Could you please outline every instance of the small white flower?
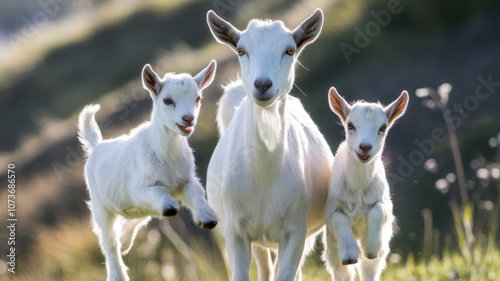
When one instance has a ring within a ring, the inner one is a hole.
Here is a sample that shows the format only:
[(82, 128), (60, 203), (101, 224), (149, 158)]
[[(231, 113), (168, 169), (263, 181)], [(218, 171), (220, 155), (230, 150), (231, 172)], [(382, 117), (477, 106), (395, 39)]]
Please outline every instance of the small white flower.
[(456, 178), (456, 175), (453, 173), (449, 173), (446, 175), (446, 179), (450, 184), (455, 182)]
[(436, 173), (438, 170), (438, 166), (436, 160), (432, 158), (429, 158), (424, 164), (424, 169), (432, 173)]
[(451, 84), (447, 83), (443, 83), (445, 84), (440, 85), (438, 89), (438, 93), (440, 96), (441, 102), (446, 104), (448, 102), (449, 96), (450, 91), (451, 93), (452, 88)]
[(423, 98), (429, 96), (430, 92), (430, 88), (420, 88), (416, 90), (415, 93), (418, 98)]
[(449, 192), (448, 191), (449, 185), (447, 180), (445, 179), (440, 179), (436, 181), (435, 185), (438, 190), (443, 193)]
[(492, 178), (497, 179), (499, 179), (500, 177), (500, 169), (498, 167), (494, 167), (493, 169), (492, 167), (491, 174)]
[(489, 174), (490, 174), (488, 170), (484, 168), (481, 168), (477, 170), (476, 175), (478, 178), (483, 179), (487, 179), (489, 178)]

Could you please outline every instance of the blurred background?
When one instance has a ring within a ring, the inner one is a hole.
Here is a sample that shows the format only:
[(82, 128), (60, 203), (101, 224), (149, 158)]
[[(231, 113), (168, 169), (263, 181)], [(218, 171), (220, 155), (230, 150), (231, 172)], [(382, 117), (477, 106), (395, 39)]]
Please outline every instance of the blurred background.
[[(321, 37), (302, 52), (292, 95), (299, 97), (334, 151), (345, 136), (338, 119), (328, 108), (327, 91), (332, 85), (349, 100), (363, 99), (389, 104), (405, 89), (411, 96), (407, 114), (390, 130), (384, 154), (397, 222), (387, 269), (381, 277), (388, 280), (500, 280), (500, 257), (498, 246), (500, 155), (500, 35), (500, 2), (491, 0), (465, 1), (399, 0), (257, 0), (66, 0), (14, 1), (0, 0), (0, 183), (1, 219), (7, 226), (7, 170), (9, 164), (16, 164), (16, 274), (9, 273), (7, 262), (9, 229), (0, 226), (0, 280), (105, 280), (104, 260), (90, 226), (90, 213), (85, 203), (88, 197), (83, 178), (84, 155), (76, 138), (76, 118), (85, 104), (101, 103), (97, 118), (106, 139), (120, 136), (150, 117), (151, 101), (140, 80), (141, 67), (149, 62), (158, 73), (179, 72), (197, 73), (214, 58), (219, 64), (215, 82), (204, 92), (199, 122), (189, 144), (194, 148), (199, 177), (205, 184), (207, 164), (218, 139), (215, 120), (216, 104), (222, 92), (221, 86), (238, 78), (239, 68), (236, 56), (228, 47), (214, 42), (206, 23), (204, 14), (211, 9), (243, 31), (250, 18), (282, 19), (291, 30), (318, 8), (324, 9), (325, 21)], [(174, 218), (155, 220), (139, 233), (131, 252), (124, 258), (131, 280), (227, 280), (225, 249), (212, 232), (196, 229), (188, 212), (184, 211)], [(320, 258), (322, 247), (320, 240), (304, 268), (304, 280), (329, 280)], [(251, 276), (256, 280), (254, 265)]]

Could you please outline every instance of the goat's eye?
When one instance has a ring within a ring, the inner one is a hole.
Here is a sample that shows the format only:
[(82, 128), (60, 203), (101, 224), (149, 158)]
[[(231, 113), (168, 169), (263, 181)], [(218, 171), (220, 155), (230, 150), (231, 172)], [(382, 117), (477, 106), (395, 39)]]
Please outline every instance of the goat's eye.
[(238, 55), (241, 56), (245, 54), (245, 51), (241, 48), (239, 48), (236, 50)]
[(355, 128), (353, 124), (352, 123), (348, 123), (347, 126), (349, 130), (355, 130)]
[(286, 54), (290, 55), (294, 55), (295, 51), (296, 50), (292, 48), (288, 48), (290, 49), (287, 49)]
[(171, 99), (166, 98), (163, 100), (164, 104), (169, 105), (173, 103)]
[(386, 125), (382, 125), (379, 130), (382, 132), (385, 132), (387, 130), (387, 126)]
[(201, 102), (201, 97), (197, 97), (196, 102), (197, 103)]

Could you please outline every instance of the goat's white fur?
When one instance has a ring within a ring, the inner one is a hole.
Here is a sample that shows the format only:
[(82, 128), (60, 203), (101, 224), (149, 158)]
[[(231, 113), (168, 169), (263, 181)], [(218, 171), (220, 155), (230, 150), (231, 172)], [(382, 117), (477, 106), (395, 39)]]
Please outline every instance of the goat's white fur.
[(85, 106), (78, 119), (79, 138), (88, 157), (85, 169), (85, 176), (90, 198), (89, 206), (92, 213), (93, 230), (98, 237), (101, 248), (106, 257), (107, 281), (120, 281), (129, 280), (121, 255), (129, 251), (139, 228), (147, 223), (151, 216), (171, 216), (177, 214), (180, 207), (179, 199), (183, 199), (185, 204), (191, 209), (195, 223), (204, 228), (209, 229), (215, 227), (219, 218), (205, 200), (205, 192), (195, 173), (194, 158), (186, 137), (190, 135), (194, 129), (200, 108), (201, 91), (212, 83), (217, 63), (213, 61), (194, 78), (187, 74), (179, 74), (167, 73), (162, 80), (147, 64), (143, 69), (143, 85), (149, 91), (153, 101), (153, 109), (150, 121), (142, 124), (127, 134), (114, 139), (103, 140), (94, 115), (100, 109), (99, 105)]
[(381, 155), (388, 130), (395, 120), (404, 114), (409, 99), (406, 91), (394, 102), (385, 108), (375, 103), (358, 102), (351, 106), (337, 93), (336, 89), (332, 87), (329, 93), (329, 100), (331, 108), (341, 119), (346, 133), (346, 140), (340, 144), (334, 159), (325, 214), (327, 229), (324, 256), (328, 269), (334, 280), (339, 281), (352, 281), (355, 277), (355, 268), (354, 264), (358, 263), (357, 267), (361, 280), (379, 280), (386, 263), (385, 260), (389, 252), (389, 242), (392, 236), (394, 217), (392, 212), (393, 206), (390, 196), (390, 192)]
[(224, 93), (220, 99), (218, 103), (218, 108), (216, 118), (219, 133), (219, 137), (223, 135), (227, 129), (231, 120), (239, 106), (246, 97), (246, 93), (241, 80), (237, 80), (228, 84), (223, 87)]
[[(228, 88), (220, 103), (218, 116), (235, 111), (230, 122), (222, 123), (221, 137), (210, 160), (207, 177), (207, 192), (208, 202), (220, 216), (220, 233), (225, 237), (233, 280), (249, 280), (249, 271), (252, 251), (257, 264), (259, 280), (275, 280), (269, 249), (278, 250), (277, 272), (276, 281), (301, 280), (300, 268), (317, 234), (324, 226), (324, 208), (333, 157), (324, 138), (298, 99), (288, 95), (294, 80), (294, 68), (298, 55), (303, 48), (318, 37), (323, 23), (323, 15), (319, 9), (293, 31), (288, 30), (281, 21), (268, 21), (252, 20), (245, 31), (241, 32), (211, 11), (207, 15), (208, 24), (217, 41), (227, 44), (235, 51), (245, 52), (239, 58), (243, 81)], [(246, 94), (241, 103), (226, 101), (226, 95), (233, 89), (241, 99), (241, 92)], [(291, 48), (296, 51), (291, 56), (285, 52)]]

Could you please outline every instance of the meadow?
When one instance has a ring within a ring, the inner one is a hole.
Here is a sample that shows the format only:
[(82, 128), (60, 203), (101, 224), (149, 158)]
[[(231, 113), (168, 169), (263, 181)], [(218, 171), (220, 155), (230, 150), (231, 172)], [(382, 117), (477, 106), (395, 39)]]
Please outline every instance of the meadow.
[[(499, 121), (500, 41), (498, 34), (500, 5), (498, 1), (484, 0), (462, 3), (452, 1), (338, 0), (265, 0), (174, 0), (118, 0), (28, 1), (0, 1), (0, 184), (7, 187), (9, 163), (16, 165), (16, 274), (8, 273), (7, 204), (8, 189), (0, 188), (2, 230), (0, 234), (0, 280), (44, 280), (105, 280), (104, 260), (91, 229), (87, 204), (88, 196), (83, 179), (83, 154), (76, 137), (76, 117), (86, 103), (100, 103), (102, 108), (97, 117), (105, 138), (120, 136), (148, 118), (152, 102), (140, 83), (140, 69), (148, 62), (159, 72), (198, 72), (212, 59), (217, 59), (218, 69), (214, 83), (204, 93), (199, 123), (189, 142), (194, 149), (198, 173), (204, 185), (208, 162), (218, 139), (215, 120), (217, 102), (223, 90), (221, 86), (237, 78), (239, 67), (235, 54), (211, 37), (205, 21), (205, 13), (211, 9), (243, 30), (250, 18), (282, 19), (288, 27), (294, 27), (316, 8), (322, 8), (326, 18), (321, 37), (301, 54), (293, 95), (299, 98), (327, 140), (333, 152), (344, 138), (342, 129), (327, 103), (327, 91), (332, 85), (349, 97), (388, 104), (404, 89), (411, 94), (407, 112), (389, 134), (383, 158), (388, 173), (397, 221), (387, 269), (382, 275), (382, 280), (500, 280), (500, 238), (498, 227), (500, 208), (500, 132)], [(228, 280), (229, 270), (224, 243), (213, 232), (197, 228), (184, 209), (176, 217), (154, 220), (140, 232), (130, 253), (124, 258), (131, 280)], [(322, 244), (319, 240), (303, 268), (304, 280), (331, 280), (321, 260)], [(252, 264), (252, 280), (256, 280), (256, 269)]]

